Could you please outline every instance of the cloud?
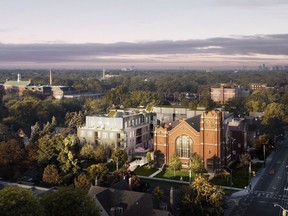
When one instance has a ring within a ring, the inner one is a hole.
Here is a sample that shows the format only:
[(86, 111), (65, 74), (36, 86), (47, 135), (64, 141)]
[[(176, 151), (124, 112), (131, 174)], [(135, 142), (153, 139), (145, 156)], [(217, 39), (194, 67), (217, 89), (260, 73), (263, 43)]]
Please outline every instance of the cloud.
[(212, 0), (212, 3), (217, 6), (221, 6), (238, 7), (250, 7), (250, 10), (252, 6), (252, 8), (259, 7), (272, 7), (282, 5), (288, 5), (288, 1), (286, 0), (232, 0), (234, 1), (228, 0)]
[(12, 63), (18, 64), (28, 63), (32, 65), (43, 64), (63, 64), (67, 65), (83, 64), (101, 64), (134, 63), (143, 63), (147, 64), (156, 62), (161, 63), (172, 61), (173, 62), (194, 61), (194, 59), (201, 61), (209, 57), (209, 61), (220, 61), (221, 58), (228, 61), (230, 59), (242, 61), (253, 61), (265, 59), (284, 61), (288, 59), (288, 34), (276, 34), (274, 35), (235, 36), (227, 37), (221, 37), (196, 40), (168, 41), (170, 40), (160, 41), (149, 41), (134, 43), (123, 42), (107, 44), (94, 43), (88, 44), (45, 43), (39, 44), (0, 44), (0, 65)]

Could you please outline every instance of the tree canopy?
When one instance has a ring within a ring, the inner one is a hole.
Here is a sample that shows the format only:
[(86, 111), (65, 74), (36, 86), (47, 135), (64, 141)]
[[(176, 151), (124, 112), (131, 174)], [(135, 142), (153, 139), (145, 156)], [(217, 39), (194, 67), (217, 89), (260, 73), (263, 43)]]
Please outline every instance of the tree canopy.
[(16, 186), (8, 186), (0, 190), (0, 212), (1, 216), (10, 216), (14, 215), (29, 216), (43, 216), (44, 214), (44, 210), (42, 206), (41, 206), (38, 198), (33, 194), (31, 190), (26, 189)]
[(76, 215), (99, 216), (100, 214), (99, 208), (97, 206), (95, 200), (84, 191), (83, 190), (71, 187), (65, 187), (59, 189), (55, 192), (46, 194), (41, 201), (47, 215), (60, 216)]

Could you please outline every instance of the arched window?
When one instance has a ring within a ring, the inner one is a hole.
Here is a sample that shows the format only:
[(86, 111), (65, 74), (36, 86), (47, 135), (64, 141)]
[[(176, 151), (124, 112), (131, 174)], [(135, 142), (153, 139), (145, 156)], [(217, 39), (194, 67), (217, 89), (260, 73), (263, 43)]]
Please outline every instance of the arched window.
[(192, 157), (192, 140), (189, 136), (185, 135), (180, 135), (176, 140), (176, 152), (179, 157), (190, 158), (191, 155)]

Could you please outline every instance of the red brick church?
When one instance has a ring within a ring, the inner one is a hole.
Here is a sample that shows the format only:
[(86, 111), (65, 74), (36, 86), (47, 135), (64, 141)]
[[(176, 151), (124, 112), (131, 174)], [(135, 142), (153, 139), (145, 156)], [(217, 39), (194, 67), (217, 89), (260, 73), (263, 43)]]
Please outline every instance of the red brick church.
[(218, 111), (212, 111), (210, 112), (205, 112), (200, 115), (190, 118), (183, 120), (172, 122), (167, 125), (162, 126), (158, 126), (155, 130), (154, 137), (154, 150), (160, 150), (165, 156), (165, 163), (168, 164), (170, 159), (175, 152), (180, 158), (182, 162), (183, 167), (188, 167), (190, 159), (195, 153), (199, 155), (203, 160), (205, 168), (209, 171), (213, 171), (221, 167), (221, 161), (223, 158), (223, 151), (221, 154), (221, 145), (222, 123), (223, 121), (222, 112)]

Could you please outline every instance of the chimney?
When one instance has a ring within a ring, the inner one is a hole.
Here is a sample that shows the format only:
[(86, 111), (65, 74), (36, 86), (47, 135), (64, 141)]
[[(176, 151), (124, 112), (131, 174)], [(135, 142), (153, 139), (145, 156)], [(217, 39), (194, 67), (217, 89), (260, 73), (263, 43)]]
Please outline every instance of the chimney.
[(50, 86), (52, 86), (52, 70), (50, 68)]

